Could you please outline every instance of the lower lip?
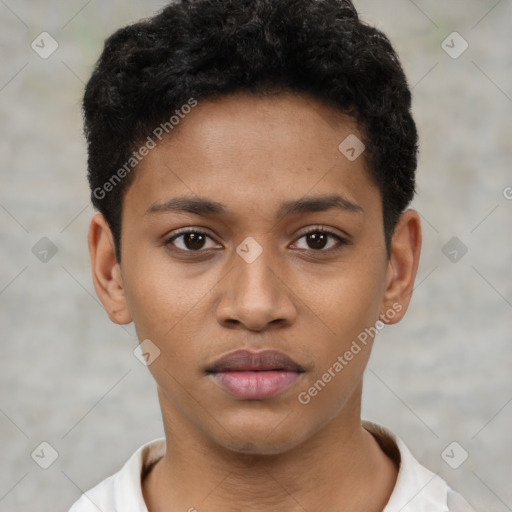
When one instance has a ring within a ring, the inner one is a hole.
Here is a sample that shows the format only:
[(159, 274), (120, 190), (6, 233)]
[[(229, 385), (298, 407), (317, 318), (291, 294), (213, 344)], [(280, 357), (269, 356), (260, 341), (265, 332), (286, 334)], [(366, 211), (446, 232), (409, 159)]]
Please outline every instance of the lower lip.
[(282, 371), (232, 371), (228, 372), (220, 372), (211, 374), (215, 381), (226, 391), (237, 398), (246, 399), (259, 400), (269, 398), (281, 392), (295, 382), (300, 376), (298, 372)]

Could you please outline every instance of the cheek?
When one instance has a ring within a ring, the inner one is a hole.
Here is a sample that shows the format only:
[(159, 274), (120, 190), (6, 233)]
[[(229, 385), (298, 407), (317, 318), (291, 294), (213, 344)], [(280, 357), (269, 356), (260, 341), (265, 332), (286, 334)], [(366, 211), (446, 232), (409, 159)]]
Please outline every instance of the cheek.
[(297, 294), (303, 297), (306, 304), (317, 318), (319, 326), (323, 325), (335, 342), (342, 345), (348, 338), (356, 336), (364, 328), (374, 324), (378, 318), (385, 287), (385, 271), (378, 269), (376, 265), (355, 264), (347, 263), (334, 268), (329, 274), (304, 278), (300, 282), (300, 287)]
[[(385, 281), (385, 270), (361, 257), (357, 263), (339, 265), (333, 273), (320, 279), (316, 278), (314, 287), (308, 290), (304, 285), (302, 289), (306, 297), (309, 308), (314, 314), (308, 313), (318, 327), (316, 331), (318, 337), (315, 368), (301, 389), (306, 394), (302, 403), (310, 401), (312, 409), (342, 406), (347, 399), (353, 386), (358, 383), (367, 363), (375, 333), (375, 327), (379, 316)], [(311, 334), (315, 333), (314, 327)]]
[(329, 326), (321, 331), (328, 334), (318, 339), (315, 367), (301, 387), (297, 399), (304, 412), (311, 417), (323, 418), (325, 423), (338, 414), (354, 396), (356, 389), (360, 382), (369, 358), (375, 333), (375, 326), (378, 319), (380, 302), (371, 279), (364, 283), (357, 275), (334, 283), (325, 294), (319, 294), (315, 304), (323, 325)]
[(190, 272), (198, 273), (197, 269), (187, 268), (183, 265), (171, 265), (163, 250), (161, 254), (153, 254), (151, 258), (140, 255), (126, 258), (125, 283), (126, 300), (139, 340), (150, 339), (160, 350), (159, 364), (175, 374), (191, 372), (191, 362), (201, 361), (203, 356), (201, 344), (205, 344), (204, 326), (207, 315), (206, 310), (212, 292), (221, 277), (208, 272), (195, 276)]
[(167, 399), (177, 405), (188, 398), (184, 388), (192, 392), (197, 379), (201, 376), (197, 362), (201, 360), (201, 347), (197, 345), (197, 341), (202, 339), (194, 330), (199, 328), (204, 315), (199, 306), (202, 294), (193, 289), (192, 294), (184, 288), (178, 277), (171, 273), (155, 273), (147, 272), (138, 279), (131, 281), (127, 291), (129, 307), (136, 328), (137, 336), (140, 341), (148, 339), (158, 347), (158, 355), (148, 367), (157, 384), (166, 392), (172, 390)]
[(200, 302), (207, 290), (207, 284), (202, 280), (195, 280), (193, 286), (185, 274), (183, 266), (170, 264), (164, 250), (153, 250), (142, 250), (127, 257), (124, 263), (126, 267), (124, 272), (126, 300), (130, 313), (140, 336), (161, 339), (171, 334), (175, 326), (179, 327), (180, 323)]

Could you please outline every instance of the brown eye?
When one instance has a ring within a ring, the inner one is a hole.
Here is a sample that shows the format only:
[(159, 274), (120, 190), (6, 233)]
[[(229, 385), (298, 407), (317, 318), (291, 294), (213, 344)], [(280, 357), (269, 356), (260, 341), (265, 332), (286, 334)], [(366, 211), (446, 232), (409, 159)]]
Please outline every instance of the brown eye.
[[(303, 234), (298, 240), (305, 239), (306, 243), (306, 247), (298, 247), (307, 250), (312, 250), (318, 252), (326, 252), (332, 249), (336, 249), (339, 246), (344, 245), (348, 242), (338, 235), (325, 229), (315, 229)], [(329, 240), (334, 240), (329, 244)]]
[(210, 236), (203, 232), (196, 230), (191, 230), (183, 232), (174, 235), (165, 242), (166, 245), (172, 245), (180, 250), (190, 252), (198, 252), (204, 249), (214, 248), (212, 247), (205, 247), (209, 239), (212, 243), (213, 241)]
[(324, 233), (311, 233), (306, 236), (307, 243), (310, 248), (317, 250), (324, 249), (327, 243), (329, 236)]

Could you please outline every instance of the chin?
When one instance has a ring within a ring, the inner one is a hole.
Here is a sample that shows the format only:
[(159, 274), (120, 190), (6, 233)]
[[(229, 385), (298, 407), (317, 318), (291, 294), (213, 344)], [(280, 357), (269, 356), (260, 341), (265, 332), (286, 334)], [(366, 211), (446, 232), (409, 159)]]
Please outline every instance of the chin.
[(260, 414), (256, 419), (253, 413), (250, 418), (245, 418), (245, 421), (236, 421), (232, 418), (230, 422), (224, 422), (218, 417), (219, 423), (227, 427), (212, 435), (212, 439), (219, 445), (233, 452), (250, 455), (277, 455), (285, 453), (295, 448), (308, 438), (307, 428), (298, 422), (293, 420), (291, 415), (278, 418), (273, 415)]

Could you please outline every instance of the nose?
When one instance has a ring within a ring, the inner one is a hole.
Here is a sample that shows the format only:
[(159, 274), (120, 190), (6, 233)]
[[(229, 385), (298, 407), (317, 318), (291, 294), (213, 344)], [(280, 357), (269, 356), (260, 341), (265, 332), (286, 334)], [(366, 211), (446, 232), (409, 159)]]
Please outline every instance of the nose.
[(241, 258), (238, 254), (234, 254), (234, 266), (223, 281), (222, 294), (217, 306), (217, 320), (225, 327), (232, 328), (243, 327), (252, 331), (262, 331), (272, 325), (284, 327), (293, 324), (297, 315), (297, 310), (294, 303), (291, 285), (283, 274), (269, 250), (263, 250), (259, 257), (250, 263)]

